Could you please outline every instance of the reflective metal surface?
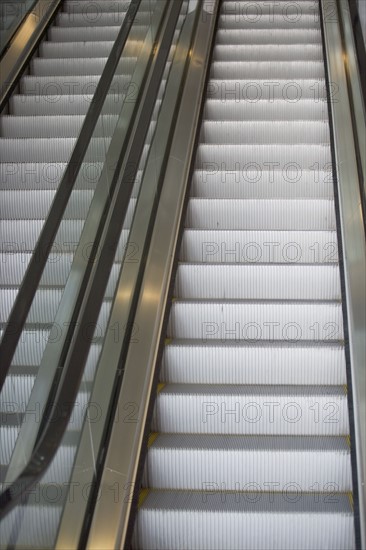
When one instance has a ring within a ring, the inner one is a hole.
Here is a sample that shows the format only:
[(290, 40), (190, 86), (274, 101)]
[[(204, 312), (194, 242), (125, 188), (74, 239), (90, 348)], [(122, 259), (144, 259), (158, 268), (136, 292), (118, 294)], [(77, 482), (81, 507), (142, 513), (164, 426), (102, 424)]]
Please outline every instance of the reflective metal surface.
[[(84, 279), (91, 264), (87, 251), (93, 243), (97, 242), (98, 229), (107, 202), (110, 194), (111, 180), (121, 152), (128, 142), (128, 130), (131, 123), (136, 105), (135, 102), (129, 102), (126, 96), (116, 127), (106, 157), (101, 175), (87, 215), (80, 239), (76, 250), (71, 269), (56, 316), (53, 323), (54, 327), (65, 327), (72, 321), (79, 294), (82, 289)], [(39, 409), (45, 411), (53, 381), (65, 346), (69, 337), (68, 330), (62, 330), (59, 337), (55, 341), (51, 338), (46, 345), (27, 407), (28, 411)], [(14, 481), (29, 461), (32, 452), (40, 429), (40, 422), (34, 422), (32, 415), (25, 415), (6, 476), (6, 483)], [(144, 78), (149, 56), (146, 52), (151, 52), (152, 39), (149, 31), (146, 37), (142, 55), (139, 59), (131, 80), (134, 84), (140, 88)], [(156, 21), (160, 21), (162, 15), (161, 11), (157, 9), (155, 16)], [(77, 188), (77, 179), (75, 184)]]
[[(138, 329), (138, 341), (130, 343), (121, 390), (113, 423), (111, 436), (100, 486), (100, 497), (97, 503), (87, 547), (95, 549), (124, 547), (128, 542), (129, 519), (136, 487), (137, 472), (154, 375), (155, 367), (174, 256), (181, 219), (190, 163), (192, 157), (200, 107), (203, 95), (210, 47), (212, 41), (217, 7), (217, 2), (211, 14), (201, 12), (195, 42), (191, 52), (191, 58), (173, 138), (154, 228), (134, 324)], [(116, 503), (112, 488), (117, 490), (118, 498)]]
[[(141, 263), (141, 249), (146, 237), (146, 228), (135, 224), (131, 230), (130, 239), (131, 244), (141, 243), (136, 261), (129, 262), (128, 254), (123, 263), (121, 281), (117, 290), (111, 317), (106, 333), (103, 350), (100, 359), (92, 395), (91, 402), (98, 403), (98, 408), (104, 412), (98, 423), (86, 422), (84, 428), (75, 464), (72, 480), (72, 485), (81, 489), (74, 491), (74, 498), (66, 505), (56, 547), (62, 548), (77, 545), (78, 535), (82, 527), (82, 516), (80, 510), (84, 510), (88, 504), (82, 490), (86, 483), (91, 485), (98, 466), (97, 459), (108, 420), (108, 412), (113, 391), (120, 354), (120, 349), (129, 320), (134, 292)], [(145, 172), (149, 174), (152, 168), (155, 175), (156, 163), (156, 138), (151, 147), (152, 153), (149, 158), (153, 158), (153, 162), (147, 165)], [(159, 26), (157, 18), (155, 18), (151, 40), (150, 49), (146, 47), (146, 55), (150, 53), (152, 44), (156, 41), (156, 36)], [(153, 63), (148, 81), (154, 77), (157, 61), (157, 56)], [(147, 82), (141, 108), (147, 95), (151, 93)], [(140, 197), (134, 219), (139, 218), (138, 212), (141, 208), (141, 198)], [(146, 126), (147, 121), (140, 109), (139, 116)], [(175, 82), (174, 75), (177, 71), (173, 67), (172, 76)], [(159, 134), (159, 127), (162, 123), (158, 121), (158, 128), (155, 134)], [(166, 7), (165, 3), (161, 2), (161, 8)], [(152, 183), (150, 176), (149, 180), (150, 188)], [(104, 537), (104, 544), (109, 545)], [(160, 48), (159, 42), (155, 52)], [(149, 205), (152, 209), (153, 200)], [(116, 326), (118, 333), (116, 337)]]
[[(366, 545), (365, 517), (366, 491), (365, 483), (366, 477), (366, 346), (366, 253), (363, 217), (352, 123), (342, 45), (338, 21), (329, 21), (324, 22), (326, 58), (330, 82), (336, 84), (336, 95), (331, 103), (339, 197), (347, 303), (347, 310), (352, 379), (358, 482), (362, 548)], [(323, 11), (336, 8), (333, 1), (322, 0)]]
[(17, 79), (23, 71), (31, 56), (35, 47), (59, 8), (62, 0), (39, 0), (30, 13), (25, 17), (23, 22), (15, 35), (9, 48), (5, 53), (0, 63), (1, 86), (0, 93), (0, 113)]
[(21, 1), (17, 0), (9, 1), (0, 3), (0, 18), (1, 22), (0, 39), (0, 55), (2, 55), (3, 51), (10, 46), (11, 39), (24, 18), (35, 4), (37, 0), (23, 0)]
[(359, 159), (362, 169), (362, 185), (365, 198), (366, 196), (366, 115), (362, 92), (361, 80), (361, 76), (359, 72), (358, 67), (355, 45), (352, 27), (349, 4), (347, 0), (340, 0), (339, 9), (344, 36), (344, 47), (345, 45), (344, 59), (351, 95), (352, 104), (354, 112), (354, 117), (358, 151), (359, 149)]

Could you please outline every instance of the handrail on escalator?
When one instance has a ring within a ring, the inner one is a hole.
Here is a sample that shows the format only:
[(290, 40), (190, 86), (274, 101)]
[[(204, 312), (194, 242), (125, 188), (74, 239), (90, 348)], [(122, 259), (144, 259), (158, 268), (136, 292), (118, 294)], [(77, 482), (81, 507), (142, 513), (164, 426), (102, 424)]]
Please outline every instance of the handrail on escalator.
[(3, 33), (0, 43), (0, 58), (4, 55), (8, 48), (11, 46), (12, 40), (18, 30), (22, 25), (24, 20), (34, 7), (38, 0), (26, 0), (22, 3), (16, 0), (12, 2), (1, 3), (0, 6), (1, 11), (0, 14), (0, 18), (6, 20), (7, 15), (10, 20), (10, 24), (6, 24), (6, 29)]
[(366, 68), (366, 55), (365, 46), (359, 12), (356, 0), (338, 0), (337, 5), (343, 49), (343, 57), (349, 97), (356, 151), (361, 197), (361, 205), (363, 216), (365, 234), (366, 236), (366, 158), (364, 152), (366, 148), (366, 80), (361, 76), (365, 74)]
[[(113, 247), (117, 248), (118, 237), (123, 221), (121, 214), (121, 203), (128, 201), (135, 178), (131, 176), (131, 164), (137, 173), (138, 161), (142, 154), (146, 135), (158, 95), (161, 80), (166, 64), (183, 0), (179, 0), (169, 5), (166, 27), (160, 45), (155, 55), (154, 65), (149, 83), (144, 93), (147, 100), (142, 103), (132, 142), (124, 166), (111, 211), (105, 230), (107, 241), (114, 243), (102, 249), (108, 261), (99, 261), (87, 294), (87, 300), (82, 309), (80, 327), (91, 323), (91, 318), (96, 321), (109, 277), (110, 269), (109, 263), (113, 263), (114, 255)], [(70, 346), (61, 380), (55, 391), (56, 396), (51, 412), (44, 423), (44, 427), (38, 438), (30, 460), (20, 475), (0, 496), (0, 520), (19, 502), (24, 493), (40, 479), (53, 458), (60, 444), (71, 415), (72, 409), (79, 386), (88, 350), (91, 343), (80, 329), (75, 334)], [(132, 0), (130, 8), (130, 17), (125, 18), (126, 25), (121, 29), (104, 72), (113, 68), (112, 77), (119, 59), (131, 25), (141, 0)], [(108, 90), (109, 81), (106, 77), (102, 83), (104, 73), (94, 96), (98, 96), (98, 102), (93, 111), (98, 116), (97, 107), (104, 98), (104, 90)], [(80, 344), (84, 338), (83, 357), (80, 357)], [(92, 132), (95, 125), (94, 118), (87, 127)], [(60, 185), (66, 186), (68, 180), (64, 177)], [(78, 175), (73, 165), (70, 175)], [(81, 143), (78, 151), (83, 151)], [(82, 139), (82, 130), (78, 139)], [(98, 292), (99, 301), (95, 299)]]
[(131, 0), (131, 2), (118, 35), (99, 81), (70, 158), (56, 193), (27, 269), (7, 322), (0, 345), (0, 355), (2, 359), (2, 368), (0, 374), (0, 391), (1, 391), (11, 365), (12, 360), (40, 281), (56, 236), (59, 226), (65, 211), (97, 122), (102, 110), (108, 91), (116, 70), (123, 50), (140, 4), (142, 0)]
[(61, 0), (37, 0), (32, 6), (9, 39), (7, 50), (1, 52), (0, 71), (1, 76), (0, 97), (0, 113), (2, 112), (25, 67), (29, 62), (35, 50), (58, 11), (61, 4)]

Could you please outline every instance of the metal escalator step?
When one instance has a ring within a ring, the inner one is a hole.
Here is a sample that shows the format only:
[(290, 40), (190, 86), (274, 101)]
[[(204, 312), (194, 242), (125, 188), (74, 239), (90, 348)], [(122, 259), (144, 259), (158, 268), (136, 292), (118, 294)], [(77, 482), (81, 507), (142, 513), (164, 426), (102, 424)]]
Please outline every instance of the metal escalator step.
[(305, 265), (272, 264), (242, 265), (229, 264), (223, 265), (198, 263), (194, 264), (185, 263), (178, 266), (175, 282), (174, 296), (180, 299), (252, 299), (264, 300), (268, 299), (293, 300), (341, 300), (340, 278), (338, 266), (329, 264)]
[(159, 434), (148, 450), (143, 486), (157, 489), (202, 490), (217, 487), (226, 491), (246, 491), (280, 492), (291, 489), (301, 492), (324, 492), (325, 497), (331, 488), (338, 493), (352, 491), (352, 482), (350, 448), (346, 437), (322, 436), (318, 437), (310, 436), (299, 437), (293, 436), (251, 436), (176, 434), (163, 434)]
[(79, 27), (51, 26), (48, 30), (47, 35), (49, 41), (54, 42), (104, 42), (114, 40), (116, 39), (121, 26), (117, 22), (112, 26), (102, 27), (85, 26)]
[(271, 120), (265, 121), (246, 121), (245, 124), (237, 121), (209, 121), (203, 120), (201, 127), (200, 137), (201, 143), (210, 144), (270, 144), (281, 144), (285, 143), (298, 144), (324, 144), (330, 142), (329, 127), (328, 122), (324, 121), (275, 121)]
[[(85, 117), (81, 115), (71, 116), (67, 115), (51, 116), (17, 116), (5, 115), (0, 118), (0, 129), (1, 137), (12, 138), (58, 138), (77, 137), (79, 133)], [(118, 119), (118, 115), (101, 115), (99, 118), (93, 133), (93, 137), (103, 137), (113, 135), (114, 129)]]
[[(15, 403), (13, 402), (9, 403), (5, 401), (1, 404), (5, 412), (0, 412), (1, 424), (1, 428), (8, 427), (19, 427), (24, 421), (27, 422), (29, 417), (34, 421), (40, 422), (44, 413), (39, 403), (36, 403), (34, 410), (25, 410), (27, 405), (19, 400)], [(69, 428), (76, 432), (80, 430), (86, 412), (91, 385), (83, 383), (83, 388), (79, 391), (72, 410), (69, 423)], [(1, 459), (1, 460), (2, 465), (7, 462)], [(61, 447), (58, 452), (62, 453)]]
[(271, 79), (275, 78), (282, 79), (319, 79), (324, 77), (324, 64), (320, 61), (279, 61), (275, 63), (268, 61), (213, 61), (210, 68), (210, 77), (214, 79), (256, 78), (261, 79)]
[[(30, 223), (24, 220), (3, 220), (0, 222), (2, 241), (2, 252), (9, 257), (14, 254), (31, 253), (33, 250), (44, 222), (42, 219), (34, 220)], [(79, 240), (81, 231), (83, 226), (84, 221), (76, 219), (70, 223), (70, 220), (63, 220), (61, 224), (55, 240), (56, 244), (54, 253), (57, 257), (57, 253), (73, 252)]]
[(237, 102), (242, 101), (252, 104), (262, 100), (268, 100), (273, 101), (277, 99), (284, 100), (290, 104), (298, 102), (303, 99), (311, 99), (316, 103), (327, 100), (327, 91), (325, 81), (323, 77), (305, 79), (300, 77), (295, 79), (291, 76), (288, 78), (265, 78), (245, 79), (246, 75), (244, 73), (241, 78), (236, 79), (232, 78), (221, 79), (217, 78), (211, 78), (208, 83), (207, 90), (207, 95), (209, 99), (214, 99), (223, 101), (234, 100)]
[(110, 0), (106, 1), (94, 0), (66, 0), (63, 4), (63, 11), (73, 14), (76, 13), (82, 13), (86, 15), (95, 13), (99, 14), (105, 12), (115, 12), (115, 13), (127, 11), (129, 4), (128, 0)]
[[(2, 535), (8, 543), (21, 544), (22, 548), (29, 548), (35, 545), (39, 548), (52, 548), (53, 540), (62, 511), (62, 506), (68, 495), (69, 486), (66, 481), (69, 477), (77, 446), (77, 437), (65, 437), (54, 458), (41, 481), (24, 494), (21, 505), (14, 509), (2, 522)], [(77, 434), (69, 432), (68, 436)]]
[(319, 19), (316, 15), (312, 14), (301, 13), (297, 16), (296, 14), (287, 17), (280, 13), (276, 13), (272, 14), (267, 12), (268, 13), (261, 13), (258, 17), (255, 15), (242, 16), (226, 14), (220, 15), (219, 20), (219, 25), (227, 30), (236, 29), (244, 30), (251, 29), (270, 29), (274, 28), (279, 29), (319, 29), (320, 24)]
[[(37, 548), (45, 550), (54, 547), (54, 538), (58, 528), (63, 508), (62, 503), (53, 503), (46, 497), (44, 502), (15, 507), (2, 522), (2, 538), (7, 541), (9, 545), (19, 545), (25, 550), (30, 550), (37, 546)], [(16, 532), (14, 530), (14, 525), (18, 526)]]
[(95, 59), (100, 58), (108, 58), (114, 43), (112, 40), (107, 41), (93, 42), (55, 42), (45, 41), (40, 44), (39, 52), (40, 58), (55, 59), (65, 58), (64, 59), (82, 58), (86, 59), (91, 58)]
[(221, 550), (306, 550), (324, 548), (331, 550), (345, 549), (350, 550), (355, 548), (352, 505), (347, 494), (340, 494), (333, 498), (326, 499), (317, 494), (251, 493), (225, 492), (218, 488), (209, 492), (169, 491), (149, 491), (141, 506), (136, 522), (134, 548), (141, 548), (175, 550), (186, 548)]
[[(69, 159), (77, 138), (73, 138), (35, 138), (30, 141), (26, 139), (16, 138), (0, 138), (0, 156), (7, 162), (67, 162)], [(105, 161), (106, 152), (110, 144), (111, 139), (109, 136), (102, 138), (91, 138), (84, 160), (90, 162), (94, 161), (101, 162)]]
[[(122, 11), (109, 13), (107, 12), (91, 12), (81, 13), (59, 12), (56, 17), (55, 22), (56, 26), (69, 28), (76, 27), (100, 27), (119, 26), (122, 24), (126, 14), (125, 10)], [(143, 14), (139, 14), (141, 19), (143, 19)], [(141, 24), (147, 23), (141, 21)]]
[(191, 198), (188, 204), (187, 215), (185, 223), (186, 227), (200, 229), (231, 229), (284, 230), (335, 230), (336, 226), (333, 200), (317, 199), (289, 200), (251, 199), (207, 199)]
[(267, 11), (269, 13), (281, 13), (285, 15), (288, 9), (289, 14), (293, 13), (298, 14), (298, 12), (302, 13), (307, 12), (313, 14), (318, 12), (318, 4), (313, 0), (294, 0), (292, 3), (287, 0), (277, 0), (272, 6), (265, 0), (261, 0), (254, 6), (252, 0), (241, 0), (237, 2), (233, 0), (225, 0), (222, 7), (222, 13), (229, 13), (240, 14), (253, 12), (256, 13), (260, 8), (260, 13)]
[[(3, 205), (2, 214), (2, 220), (12, 220), (19, 219), (30, 220), (45, 219), (55, 194), (54, 190), (28, 191), (11, 191), (7, 190), (0, 193), (1, 199)], [(88, 211), (93, 194), (93, 190), (75, 190), (71, 195), (69, 202), (65, 211), (64, 219), (85, 219)], [(24, 202), (19, 201), (21, 193)]]
[(198, 384), (179, 384), (173, 383), (167, 385), (158, 393), (152, 423), (152, 431), (170, 433), (265, 435), (292, 435), (341, 436), (349, 433), (347, 394), (343, 386), (283, 386), (277, 385), (249, 386)]
[(258, 169), (256, 165), (248, 165), (241, 170), (225, 171), (223, 166), (218, 166), (213, 163), (206, 165), (206, 169), (194, 170), (191, 186), (191, 197), (206, 199), (313, 199), (330, 199), (334, 198), (333, 177), (331, 170), (316, 170), (309, 170), (303, 171), (299, 166), (293, 165), (276, 171), (275, 166), (267, 166), (265, 170)]
[[(49, 337), (50, 340), (59, 338), (60, 334), (65, 328), (54, 324), (55, 317), (58, 309), (63, 292), (63, 288), (59, 288), (43, 289), (42, 288), (37, 291), (27, 318), (25, 330), (37, 332), (42, 332), (43, 330), (54, 331)], [(17, 290), (15, 289), (2, 288), (3, 304), (0, 317), (0, 323), (4, 324), (8, 317), (11, 308), (14, 302)], [(105, 300), (102, 305), (96, 327), (96, 334), (102, 337), (105, 333), (106, 327), (111, 304), (109, 300)], [(35, 336), (36, 340), (40, 341), (43, 336)], [(68, 320), (65, 320), (66, 326), (68, 326)]]
[[(51, 81), (49, 76), (38, 76), (36, 75), (24, 76), (19, 83), (19, 89), (21, 94), (40, 95), (44, 95), (49, 98), (48, 101), (58, 101), (59, 95), (78, 95), (89, 96), (95, 93), (95, 90), (100, 78), (100, 74), (96, 75), (72, 75), (67, 79), (63, 76), (52, 76)], [(126, 92), (130, 83), (131, 75), (116, 75), (113, 79), (110, 90), (113, 94)]]
[(228, 29), (224, 28), (218, 28), (216, 35), (216, 45), (222, 44), (229, 45), (229, 44), (250, 45), (279, 44), (289, 44), (294, 45), (301, 44), (305, 45), (312, 44), (321, 44), (321, 36), (318, 29), (306, 28), (283, 28), (272, 25), (272, 27), (262, 28), (253, 24), (253, 28), (237, 29), (232, 28)]
[(318, 61), (322, 61), (322, 49), (321, 44), (292, 45), (290, 51), (287, 45), (273, 43), (275, 44), (253, 45), (229, 45), (220, 44), (215, 47), (213, 53), (213, 60), (222, 62), (263, 61), (293, 62)]
[[(10, 373), (5, 382), (0, 395), (0, 413), (4, 414), (4, 424), (8, 423), (9, 413), (14, 414), (16, 418), (18, 415), (24, 415), (26, 411), (33, 386), (37, 376), (28, 374), (22, 375), (17, 375)], [(92, 380), (90, 381), (83, 377), (82, 387), (84, 392), (90, 392), (92, 387)], [(36, 416), (37, 422), (41, 420), (42, 411), (39, 409)], [(77, 407), (81, 407), (81, 403), (77, 402)], [(19, 418), (23, 418), (23, 416), (19, 416)], [(28, 412), (29, 416), (32, 413)]]
[[(77, 115), (85, 115), (87, 112), (93, 97), (90, 93), (85, 93), (77, 95), (71, 95), (67, 94), (59, 95), (55, 94), (55, 97), (47, 95), (24, 95), (16, 94), (11, 97), (9, 103), (10, 114), (20, 116), (43, 116), (50, 115), (54, 116)], [(127, 93), (130, 93), (127, 87), (126, 92), (121, 94), (109, 94), (106, 98), (103, 109), (104, 115), (112, 114), (116, 115), (120, 112)]]
[[(107, 57), (101, 58), (73, 58), (69, 59), (65, 58), (52, 59), (36, 57), (31, 61), (30, 70), (32, 75), (43, 76), (72, 76), (95, 75), (101, 75), (107, 61)], [(138, 59), (134, 57), (129, 58), (123, 57), (122, 58), (118, 65), (117, 74), (126, 73), (132, 73)]]
[[(24, 365), (38, 368), (42, 358), (50, 333), (50, 328), (46, 329), (40, 329), (37, 333), (25, 329), (22, 334), (22, 338), (15, 352), (12, 365), (15, 367), (19, 367)], [(4, 332), (0, 327), (0, 338)]]
[[(41, 286), (45, 286), (49, 287), (54, 286), (59, 287), (65, 285), (70, 271), (73, 259), (73, 254), (62, 253), (58, 248), (56, 242), (51, 253), (50, 259), (47, 263), (44, 270), (41, 281)], [(12, 253), (4, 254), (0, 253), (0, 259), (3, 265), (0, 275), (0, 285), (10, 287), (20, 285), (22, 281), (29, 262), (31, 257), (31, 253)], [(85, 262), (88, 260), (86, 256)]]
[[(59, 12), (56, 17), (55, 22), (56, 26), (70, 28), (74, 27), (79, 28), (85, 27), (89, 28), (108, 27), (120, 27), (124, 20), (126, 13), (125, 11), (119, 11), (110, 13), (106, 12), (73, 13), (63, 12)], [(150, 24), (152, 17), (152, 13), (145, 11), (139, 11), (135, 18), (136, 25), (147, 26)], [(182, 23), (182, 16), (179, 17)]]
[(232, 100), (228, 97), (224, 102), (216, 99), (208, 99), (205, 103), (203, 114), (203, 119), (205, 120), (245, 122), (254, 121), (314, 121), (328, 121), (328, 111), (326, 103), (312, 99), (303, 99), (292, 103), (284, 99), (262, 100), (254, 102), (241, 102)]
[(303, 341), (299, 342), (279, 341), (269, 341), (251, 342), (247, 340), (236, 341), (224, 339), (210, 340), (206, 342), (182, 339), (173, 341), (165, 346), (162, 361), (160, 379), (164, 383), (199, 384), (256, 384), (263, 385), (267, 384), (300, 385), (346, 385), (346, 375), (344, 346), (340, 342), (318, 341)]
[[(80, 41), (80, 40), (59, 42), (53, 41), (45, 41), (40, 44), (39, 51), (40, 57), (50, 59), (58, 59), (63, 58), (67, 59), (78, 58), (105, 58), (109, 56), (114, 43), (110, 37), (104, 41)], [(135, 57), (138, 55), (142, 45), (136, 40), (127, 43), (124, 49), (124, 57)], [(95, 29), (92, 30), (96, 33)]]
[[(0, 413), (7, 413), (11, 412), (16, 413), (24, 413), (26, 409), (30, 394), (34, 385), (35, 377), (30, 375), (20, 376), (8, 375), (6, 379), (0, 395)], [(7, 416), (5, 416), (5, 423), (9, 422)]]
[(331, 152), (329, 144), (314, 144), (310, 142), (301, 144), (261, 144), (210, 144), (200, 143), (197, 149), (196, 164), (196, 168), (205, 169), (205, 164), (209, 163), (218, 170), (246, 170), (251, 169), (263, 170), (267, 169), (274, 170), (278, 169), (282, 171), (288, 169), (295, 169), (304, 171), (309, 170), (330, 168), (331, 164)]
[(235, 263), (267, 263), (271, 262), (284, 263), (317, 263), (338, 262), (338, 247), (336, 231), (290, 231), (286, 230), (258, 231), (232, 230), (208, 230), (184, 229), (179, 259), (186, 262)]
[[(20, 424), (19, 422), (15, 425), (6, 424), (2, 422), (0, 426), (0, 438), (1, 442), (0, 451), (0, 462), (3, 466), (9, 464), (11, 458), (12, 452), (16, 442), (19, 432), (20, 428)], [(6, 419), (9, 420), (9, 415), (6, 415)]]
[[(63, 292), (63, 288), (57, 287), (55, 288), (41, 288), (37, 291), (30, 310), (25, 327), (25, 331), (37, 333), (43, 333), (43, 331), (53, 331), (48, 337), (49, 340), (57, 340), (65, 329), (54, 323)], [(3, 305), (0, 317), (0, 323), (4, 325), (8, 317), (17, 293), (17, 289), (2, 287), (2, 295)], [(95, 330), (96, 337), (102, 337), (105, 333), (111, 304), (111, 300), (105, 299), (102, 305)], [(39, 342), (44, 336), (41, 334), (33, 337)], [(68, 327), (68, 321), (66, 320), (66, 327)], [(24, 340), (27, 339), (25, 334)]]
[(199, 341), (208, 341), (212, 339), (233, 340), (250, 340), (255, 343), (264, 340), (282, 340), (286, 341), (317, 340), (337, 341), (343, 339), (343, 323), (342, 306), (340, 302), (274, 301), (206, 300), (176, 301), (172, 303), (168, 328), (168, 337), (179, 338), (195, 338)]
[[(9, 101), (9, 111), (11, 115), (21, 115), (25, 116), (34, 115), (85, 115), (87, 112), (93, 97), (91, 92), (95, 92), (95, 82), (88, 90), (76, 95), (70, 95), (70, 92), (57, 95), (57, 90), (50, 89), (50, 96), (46, 87), (46, 94), (39, 95), (36, 88), (28, 94), (18, 94), (12, 96)], [(136, 100), (136, 87), (128, 82), (126, 82), (123, 88), (114, 86), (119, 93), (112, 93), (107, 95), (103, 109), (104, 115), (113, 114), (119, 114), (126, 99), (132, 100)], [(164, 93), (159, 91), (155, 109), (158, 111), (163, 94)], [(41, 91), (41, 87), (39, 87), (39, 92)]]
[[(51, 253), (50, 258), (45, 267), (40, 284), (40, 288), (65, 287), (70, 271), (74, 255), (61, 252), (57, 247), (57, 241)], [(0, 254), (0, 259), (3, 263), (3, 267), (0, 276), (0, 287), (12, 288), (20, 285), (31, 257), (31, 253), (15, 254)], [(119, 272), (121, 265), (120, 263), (115, 263), (112, 268), (108, 285), (106, 289), (105, 298), (112, 299)], [(86, 251), (83, 258), (86, 264), (90, 254)], [(76, 242), (73, 247), (76, 248)]]
[[(19, 256), (21, 261), (27, 262), (28, 253), (31, 253), (39, 236), (40, 231), (45, 221), (37, 219), (30, 222), (23, 220), (4, 220), (0, 221), (1, 244), (0, 247), (1, 252), (4, 256), (4, 264), (13, 256)], [(76, 249), (84, 222), (78, 218), (71, 220), (63, 220), (60, 225), (50, 257), (50, 262), (57, 261), (60, 254), (74, 253)], [(120, 261), (127, 241), (129, 229), (134, 209), (133, 203), (127, 212), (126, 228), (122, 230), (117, 250), (118, 252), (118, 261)], [(88, 259), (88, 251), (85, 251), (85, 258)]]

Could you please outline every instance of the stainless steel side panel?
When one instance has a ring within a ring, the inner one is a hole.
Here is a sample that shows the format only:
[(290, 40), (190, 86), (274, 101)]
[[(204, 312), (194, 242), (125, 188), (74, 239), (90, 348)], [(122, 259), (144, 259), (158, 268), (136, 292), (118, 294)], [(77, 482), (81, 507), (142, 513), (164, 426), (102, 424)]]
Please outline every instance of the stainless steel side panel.
[[(331, 103), (340, 211), (340, 216), (343, 247), (343, 255), (347, 302), (347, 310), (353, 396), (353, 407), (355, 415), (355, 428), (358, 483), (360, 511), (362, 548), (366, 546), (365, 516), (366, 492), (365, 482), (366, 476), (366, 253), (364, 227), (359, 180), (350, 106), (344, 61), (345, 61), (338, 20), (329, 20), (325, 17), (324, 26), (325, 34), (326, 60), (330, 82), (335, 84), (335, 93)], [(323, 13), (337, 13), (335, 0), (321, 0)]]

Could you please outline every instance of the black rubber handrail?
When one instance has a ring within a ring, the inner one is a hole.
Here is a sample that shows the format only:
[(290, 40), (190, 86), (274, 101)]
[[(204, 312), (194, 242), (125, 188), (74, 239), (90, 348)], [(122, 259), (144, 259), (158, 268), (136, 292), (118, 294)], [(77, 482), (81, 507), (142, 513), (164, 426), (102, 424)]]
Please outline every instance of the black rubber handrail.
[(68, 425), (79, 388), (92, 338), (85, 338), (85, 327), (97, 322), (99, 312), (104, 296), (124, 219), (121, 210), (126, 213), (128, 204), (125, 198), (131, 194), (151, 119), (157, 99), (161, 81), (169, 54), (170, 48), (183, 0), (176, 0), (169, 5), (170, 12), (169, 19), (156, 58), (154, 70), (142, 109), (127, 160), (121, 177), (105, 239), (110, 245), (103, 247), (89, 291), (77, 331), (72, 341), (56, 396), (45, 424), (28, 464), (16, 480), (7, 487), (0, 496), (0, 521), (4, 518), (42, 477), (56, 454)]
[(140, 4), (142, 0), (131, 0), (131, 2), (98, 84), (82, 126), (80, 133), (56, 193), (40, 235), (30, 260), (29, 264), (6, 325), (0, 345), (1, 368), (0, 377), (0, 392), (5, 381), (36, 292), (61, 222), (96, 125), (103, 107), (107, 94)]

